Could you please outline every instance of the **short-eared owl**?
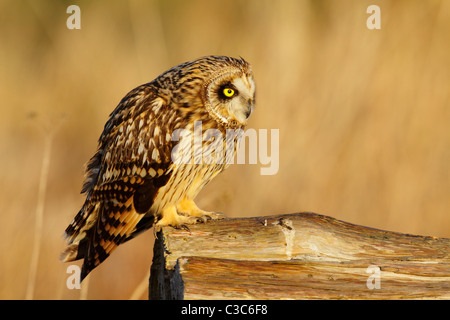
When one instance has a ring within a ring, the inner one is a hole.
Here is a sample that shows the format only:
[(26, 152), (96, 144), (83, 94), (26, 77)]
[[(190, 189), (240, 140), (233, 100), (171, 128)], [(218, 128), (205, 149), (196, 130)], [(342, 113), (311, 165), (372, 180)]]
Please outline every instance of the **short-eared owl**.
[(202, 188), (219, 173), (227, 167), (236, 150), (236, 144), (241, 135), (228, 133), (243, 129), (254, 107), (255, 88), (251, 67), (245, 60), (222, 56), (208, 56), (173, 67), (149, 83), (137, 87), (126, 95), (111, 114), (100, 137), (97, 151), (88, 163), (82, 193), (86, 193), (85, 204), (65, 231), (68, 241), (68, 246), (61, 256), (62, 261), (84, 260), (81, 275), (81, 279), (108, 257), (114, 248), (154, 225), (156, 229), (168, 225), (177, 228), (211, 219), (218, 219), (222, 215), (198, 209), (193, 200)]

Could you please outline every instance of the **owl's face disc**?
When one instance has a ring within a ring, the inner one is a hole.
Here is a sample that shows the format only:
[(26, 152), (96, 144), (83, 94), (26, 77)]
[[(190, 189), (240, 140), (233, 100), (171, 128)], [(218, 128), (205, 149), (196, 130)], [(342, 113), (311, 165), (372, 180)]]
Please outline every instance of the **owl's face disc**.
[(250, 70), (237, 69), (225, 70), (211, 80), (206, 90), (206, 99), (205, 104), (208, 111), (215, 117), (225, 124), (232, 122), (236, 122), (241, 126), (245, 125), (254, 108), (255, 94), (255, 85), (252, 74)]

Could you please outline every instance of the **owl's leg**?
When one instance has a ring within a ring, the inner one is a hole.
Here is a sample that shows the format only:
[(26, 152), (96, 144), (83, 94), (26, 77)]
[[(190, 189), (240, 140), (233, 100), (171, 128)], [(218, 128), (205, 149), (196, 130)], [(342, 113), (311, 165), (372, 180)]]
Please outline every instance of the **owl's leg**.
[(208, 212), (198, 208), (194, 201), (192, 199), (184, 198), (177, 205), (177, 210), (180, 215), (193, 217), (197, 217), (204, 221), (205, 222), (208, 220), (215, 220), (222, 219), (226, 218), (225, 214), (213, 212)]
[(161, 218), (155, 223), (154, 227), (154, 231), (157, 232), (164, 226), (171, 226), (178, 229), (182, 228), (187, 229), (186, 225), (200, 223), (205, 222), (201, 218), (194, 216), (189, 216), (179, 215), (177, 212), (176, 206), (172, 205), (174, 206), (169, 206), (163, 209), (161, 213)]

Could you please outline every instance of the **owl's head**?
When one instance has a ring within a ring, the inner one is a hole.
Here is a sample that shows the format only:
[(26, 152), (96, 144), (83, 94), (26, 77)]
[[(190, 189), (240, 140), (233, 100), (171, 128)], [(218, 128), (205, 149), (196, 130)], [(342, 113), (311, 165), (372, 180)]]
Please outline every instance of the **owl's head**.
[[(180, 79), (182, 84), (180, 88), (183, 93), (182, 103), (188, 103), (185, 105), (191, 105), (192, 99), (200, 99), (199, 102), (216, 121), (226, 126), (244, 126), (246, 123), (254, 108), (255, 98), (255, 85), (250, 64), (242, 58), (238, 59), (225, 56), (207, 56), (178, 66), (178, 70), (181, 72)], [(186, 96), (188, 92), (194, 95)]]
[(216, 60), (214, 67), (209, 79), (205, 82), (204, 87), (203, 98), (205, 106), (209, 113), (217, 120), (226, 124), (236, 122), (240, 125), (245, 125), (254, 108), (255, 94), (255, 85), (251, 68), (248, 62), (243, 59), (237, 59), (226, 57), (210, 57)]

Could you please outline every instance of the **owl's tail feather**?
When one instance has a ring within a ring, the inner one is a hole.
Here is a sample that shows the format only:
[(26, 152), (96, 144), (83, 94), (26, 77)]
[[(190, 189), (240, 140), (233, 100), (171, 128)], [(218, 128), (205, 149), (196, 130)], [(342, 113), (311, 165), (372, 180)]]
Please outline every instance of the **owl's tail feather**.
[(68, 262), (77, 260), (85, 258), (85, 260), (81, 269), (80, 282), (88, 275), (90, 271), (96, 267), (101, 261), (97, 259), (93, 259), (89, 255), (89, 250), (88, 248), (89, 244), (89, 240), (86, 236), (78, 243), (74, 243), (68, 246), (61, 254), (60, 259), (63, 262)]
[[(68, 245), (61, 255), (60, 260), (64, 262), (75, 261), (73, 260), (84, 259), (81, 271), (81, 281), (95, 268), (106, 259), (117, 246), (133, 237), (153, 222), (153, 216), (143, 219), (145, 215), (135, 212), (133, 205), (133, 198), (131, 197), (125, 203), (118, 205), (116, 203), (106, 202), (87, 203), (80, 211), (71, 224), (66, 230), (66, 235), (68, 239)], [(141, 224), (138, 223), (143, 220)]]
[(68, 262), (77, 260), (76, 255), (77, 257), (79, 244), (71, 244), (61, 253), (60, 257), (60, 261), (63, 262)]
[(66, 236), (68, 245), (60, 256), (60, 262), (68, 262), (83, 259), (87, 255), (90, 238), (94, 228), (96, 217), (99, 215), (100, 207), (97, 203), (96, 205), (85, 204), (65, 231), (65, 236)]
[(97, 217), (102, 209), (100, 202), (95, 204), (86, 204), (80, 211), (72, 222), (67, 228), (65, 234), (67, 238), (68, 245), (60, 256), (60, 261), (65, 262), (76, 261), (74, 260), (84, 259), (83, 265), (81, 270), (80, 281), (84, 279), (90, 271), (96, 267), (101, 262), (98, 258), (94, 256), (95, 252), (92, 248), (92, 238), (95, 233)]
[(63, 262), (67, 262), (79, 260), (84, 258), (87, 250), (88, 239), (89, 238), (85, 237), (78, 242), (70, 244), (69, 244), (61, 254), (60, 257), (60, 261)]

